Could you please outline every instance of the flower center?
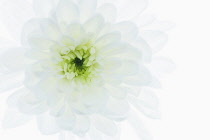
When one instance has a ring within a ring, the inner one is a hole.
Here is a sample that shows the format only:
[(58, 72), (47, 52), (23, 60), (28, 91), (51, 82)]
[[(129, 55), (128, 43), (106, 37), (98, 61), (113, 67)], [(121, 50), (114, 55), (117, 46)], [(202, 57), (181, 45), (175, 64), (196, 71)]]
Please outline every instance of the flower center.
[(83, 64), (84, 60), (85, 59), (80, 60), (79, 58), (75, 58), (74, 61), (73, 61), (77, 69), (82, 69)]
[(95, 72), (99, 69), (99, 65), (96, 60), (96, 52), (95, 48), (91, 45), (87, 44), (83, 45), (73, 46), (65, 46), (58, 50), (59, 51), (60, 61), (56, 64), (58, 72), (58, 74), (62, 76), (64, 79), (71, 80), (75, 80), (85, 82), (91, 81), (97, 74), (97, 72)]

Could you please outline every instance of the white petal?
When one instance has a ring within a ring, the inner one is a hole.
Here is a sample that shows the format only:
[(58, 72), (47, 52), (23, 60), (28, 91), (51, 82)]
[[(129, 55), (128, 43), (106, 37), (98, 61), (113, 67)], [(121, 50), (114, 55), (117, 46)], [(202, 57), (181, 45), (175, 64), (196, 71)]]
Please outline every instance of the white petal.
[(43, 20), (42, 20), (41, 24), (40, 22), (41, 29), (48, 38), (54, 41), (60, 41), (60, 40), (62, 36), (62, 35), (58, 26), (54, 21), (47, 19)]
[(75, 4), (70, 0), (60, 0), (60, 1), (56, 10), (56, 17), (59, 23), (63, 24), (67, 24), (66, 25), (72, 22), (77, 21), (78, 21), (79, 17), (79, 11), (77, 5)]
[(64, 112), (66, 108), (65, 102), (64, 98), (58, 97), (56, 102), (54, 102), (54, 104), (51, 108), (50, 114), (56, 117), (60, 117)]
[(108, 98), (107, 94), (106, 89), (105, 90), (102, 86), (101, 88), (97, 88), (89, 89), (89, 91), (83, 94), (82, 97), (81, 101), (82, 101), (85, 106), (86, 106), (89, 111), (93, 111), (94, 112), (98, 111), (102, 111), (102, 110), (104, 107), (108, 99)]
[(143, 61), (148, 62), (150, 62), (152, 58), (152, 50), (149, 45), (143, 38), (139, 37), (138, 37), (134, 43), (134, 46), (140, 50), (141, 52), (142, 57)]
[(124, 21), (124, 22), (117, 23), (115, 26), (115, 28), (116, 30), (121, 32), (122, 36), (122, 39), (129, 42), (131, 41), (131, 42), (135, 40), (137, 37), (138, 33), (138, 29), (137, 25), (136, 25), (133, 23), (128, 21)]
[(160, 31), (148, 30), (144, 31), (141, 32), (141, 37), (145, 39), (152, 49), (153, 52), (155, 53), (162, 49), (167, 42), (168, 38), (166, 34)]
[(120, 5), (118, 6), (120, 6), (119, 9), (118, 14), (119, 12), (119, 20), (129, 20), (134, 17), (138, 15), (139, 14), (140, 14), (146, 9), (148, 4), (148, 0), (134, 0), (124, 1), (124, 3), (121, 2), (123, 1), (119, 0), (117, 0), (123, 4)]
[(128, 121), (130, 124), (134, 129), (138, 135), (141, 140), (153, 140), (152, 136), (151, 135), (146, 129), (144, 126), (144, 125), (140, 119), (137, 113), (133, 112), (131, 112), (129, 116)]
[(71, 133), (73, 132), (70, 132), (66, 131), (68, 132), (62, 131), (61, 132), (58, 137), (59, 140), (75, 140), (75, 134)]
[(55, 46), (55, 42), (51, 41), (50, 40), (37, 35), (30, 35), (28, 38), (28, 40), (30, 44), (30, 46), (34, 49), (39, 49), (37, 50), (41, 51), (49, 49), (53, 47), (54, 44)]
[(89, 133), (88, 133), (91, 140), (104, 140), (103, 137), (103, 133), (98, 130), (92, 126), (90, 130), (89, 129)]
[(163, 76), (161, 75), (166, 74), (172, 72), (175, 68), (176, 67), (174, 63), (169, 59), (164, 57), (154, 57), (151, 62), (149, 68), (150, 66), (151, 71), (157, 76)]
[(57, 122), (58, 126), (62, 129), (68, 130), (72, 130), (73, 129), (75, 125), (76, 117), (74, 113), (72, 112), (70, 108), (66, 108), (64, 113), (59, 117), (57, 118)]
[(96, 34), (97, 32), (97, 35), (102, 28), (104, 24), (104, 20), (102, 16), (98, 15), (97, 15), (95, 16), (94, 16), (88, 20), (84, 23), (84, 29), (85, 29), (87, 33), (94, 34)]
[(167, 31), (171, 29), (173, 29), (173, 28), (176, 24), (172, 22), (168, 21), (163, 21), (155, 20), (152, 24), (148, 26), (149, 29), (154, 30), (159, 29), (157, 30), (163, 31)]
[(120, 121), (126, 118), (128, 114), (130, 108), (128, 102), (125, 100), (120, 99), (110, 98), (107, 104), (104, 114), (105, 115), (110, 118), (115, 120), (119, 120)]
[(152, 78), (150, 73), (144, 66), (140, 65), (139, 66), (139, 73), (136, 75), (132, 77), (125, 78), (124, 83), (129, 84), (127, 85), (141, 86), (145, 86), (149, 85), (152, 81)]
[[(22, 27), (24, 23), (32, 17), (33, 17), (33, 11), (31, 7), (32, 7), (31, 3), (25, 0), (1, 0), (0, 9), (1, 9), (0, 16), (1, 22), (6, 26), (9, 31), (10, 35), (12, 35), (12, 38), (13, 36), (15, 40), (20, 38), (21, 34)], [(18, 39), (17, 41), (19, 42)]]
[[(136, 21), (134, 22), (137, 23), (138, 27), (142, 27), (147, 26), (153, 23), (155, 20), (156, 19), (154, 15), (147, 14), (141, 15), (142, 14), (139, 15), (132, 20)], [(155, 28), (158, 29), (160, 28)]]
[(81, 43), (81, 42), (84, 38), (86, 34), (85, 31), (81, 25), (77, 23), (72, 23), (74, 24), (70, 24), (67, 28), (66, 35), (68, 35), (73, 39), (79, 43)]
[(22, 96), (23, 97), (20, 97), (18, 105), (19, 110), (23, 113), (30, 114), (30, 115), (39, 114), (47, 111), (48, 107), (46, 103), (45, 102), (41, 100), (36, 97), (31, 93), (30, 92), (28, 93), (27, 94)]
[(48, 135), (58, 133), (60, 130), (57, 125), (56, 122), (56, 118), (55, 118), (51, 116), (47, 113), (37, 116), (37, 119), (38, 127), (42, 134)]
[(78, 3), (80, 11), (81, 18), (80, 18), (82, 22), (86, 21), (91, 15), (93, 15), (96, 9), (97, 4), (97, 0), (87, 0), (89, 1), (85, 0), (79, 0)]
[(97, 9), (97, 12), (101, 14), (104, 18), (106, 22), (114, 22), (116, 20), (117, 14), (117, 10), (115, 6), (113, 4), (107, 3), (108, 4), (104, 4)]
[(102, 55), (110, 57), (111, 56), (112, 56), (116, 57), (117, 55), (121, 57), (122, 55), (123, 53), (123, 55), (126, 54), (126, 55), (131, 53), (125, 52), (129, 50), (130, 49), (127, 49), (128, 44), (119, 42), (115, 42), (117, 43), (113, 43), (105, 46), (98, 51), (100, 51)]
[(143, 92), (139, 94), (141, 95), (140, 96), (139, 99), (135, 97), (130, 96), (129, 99), (129, 100), (131, 104), (145, 115), (153, 119), (159, 119), (160, 117), (160, 113), (158, 109), (158, 102), (155, 95), (153, 94), (155, 93), (149, 92)]
[(13, 128), (24, 124), (30, 120), (32, 118), (29, 116), (21, 113), (15, 108), (9, 108), (6, 113), (3, 120), (3, 127), (8, 128)]
[(138, 63), (134, 61), (130, 60), (123, 60), (122, 63), (122, 67), (117, 71), (117, 75), (118, 74), (125, 76), (125, 75), (128, 76), (137, 74), (139, 70)]
[(114, 43), (120, 41), (121, 37), (120, 33), (118, 32), (111, 32), (113, 33), (109, 33), (102, 36), (98, 39), (96, 40), (95, 45), (97, 48), (102, 48), (106, 46)]
[(25, 71), (26, 76), (27, 75), (24, 80), (24, 82), (25, 86), (29, 88), (32, 87), (33, 87), (39, 83), (41, 79), (39, 78), (42, 77), (43, 73), (43, 69), (40, 63), (36, 63), (34, 64), (33, 64), (27, 67)]
[(116, 135), (117, 131), (117, 127), (115, 123), (113, 122), (115, 121), (112, 121), (104, 117), (97, 115), (96, 114), (93, 118), (93, 124), (95, 127), (97, 129), (106, 135), (112, 136)]
[(34, 34), (38, 35), (36, 34), (42, 35), (42, 32), (40, 28), (40, 24), (43, 20), (47, 20), (45, 19), (38, 18), (34, 18), (32, 19), (31, 19), (24, 23), (24, 25), (22, 29), (21, 40), (23, 45), (26, 46), (30, 46), (29, 42), (28, 44), (28, 39), (29, 35)]
[(14, 71), (15, 69), (15, 73), (16, 72), (20, 70), (23, 70), (26, 66), (26, 65), (30, 63), (30, 60), (26, 57), (25, 56), (25, 52), (26, 52), (24, 48), (20, 48), (16, 47), (18, 48), (12, 48), (8, 49), (5, 53), (0, 56), (0, 63), (1, 63), (7, 68), (11, 71)]
[(35, 13), (36, 11), (37, 16), (44, 17), (49, 17), (52, 11), (53, 9), (54, 11), (55, 3), (56, 5), (55, 0), (33, 0), (33, 6)]
[(152, 77), (152, 82), (148, 85), (155, 88), (161, 88), (162, 86), (161, 82), (160, 81), (157, 77), (153, 76)]
[(13, 93), (11, 93), (13, 94), (9, 96), (7, 100), (8, 105), (10, 106), (8, 107), (17, 107), (18, 102), (20, 98), (21, 97), (25, 95), (29, 92), (26, 88), (22, 88), (17, 90)]
[(124, 99), (126, 97), (127, 93), (127, 88), (121, 86), (117, 87), (119, 86), (115, 87), (117, 86), (108, 86), (107, 89), (108, 90), (110, 94), (109, 95), (115, 98), (120, 99)]
[(18, 87), (21, 87), (23, 84), (23, 77), (22, 73), (12, 73), (10, 74), (6, 74), (0, 75), (0, 93), (2, 93), (8, 90), (10, 90), (14, 89)]
[(77, 115), (76, 120), (76, 122), (73, 130), (72, 131), (76, 134), (80, 136), (83, 136), (89, 129), (90, 125), (90, 121), (88, 117), (83, 115)]
[(159, 103), (158, 99), (155, 93), (149, 89), (145, 88), (143, 88), (140, 93), (139, 97), (137, 98), (141, 101), (139, 102), (146, 107), (148, 107), (152, 109), (157, 109), (159, 104)]

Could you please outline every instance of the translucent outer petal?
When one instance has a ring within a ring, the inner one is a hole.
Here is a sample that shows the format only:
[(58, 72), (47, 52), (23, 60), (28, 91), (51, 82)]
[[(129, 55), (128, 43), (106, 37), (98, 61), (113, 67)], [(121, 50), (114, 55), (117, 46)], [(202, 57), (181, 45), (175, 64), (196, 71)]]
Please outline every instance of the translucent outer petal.
[(46, 103), (47, 102), (42, 101), (42, 100), (37, 98), (34, 94), (30, 93), (30, 90), (28, 94), (27, 92), (27, 94), (22, 96), (22, 98), (21, 96), (18, 103), (18, 107), (21, 112), (24, 113), (32, 115), (36, 114), (34, 115), (40, 114), (47, 111), (48, 107)]
[(129, 100), (131, 104), (144, 114), (149, 117), (155, 119), (159, 119), (160, 117), (160, 113), (158, 109), (158, 100), (156, 96), (155, 96), (153, 92), (146, 90), (143, 91), (142, 90), (138, 99), (132, 96), (129, 97)]
[(67, 132), (61, 131), (61, 132), (58, 137), (59, 140), (75, 140), (76, 136), (72, 133), (71, 132)]
[(136, 75), (137, 74), (139, 70), (138, 63), (134, 61), (130, 60), (125, 60), (127, 59), (123, 60), (122, 61), (122, 66), (120, 70), (116, 72), (119, 74), (125, 77), (126, 76)]
[(74, 129), (73, 130), (74, 133), (80, 136), (84, 136), (85, 133), (89, 130), (90, 126), (90, 121), (88, 117), (83, 115), (77, 115)]
[(110, 98), (106, 106), (106, 108), (104, 114), (104, 115), (109, 117), (110, 118), (114, 120), (120, 121), (125, 119), (127, 116), (130, 109), (130, 107), (127, 101), (122, 99), (120, 99)]
[(0, 93), (2, 93), (8, 90), (14, 89), (15, 88), (20, 87), (24, 84), (22, 83), (23, 81), (23, 77), (22, 73), (12, 73), (10, 74), (6, 74), (0, 75), (0, 86), (1, 84), (0, 89)]
[(21, 113), (16, 109), (18, 108), (14, 108), (10, 107), (12, 108), (8, 108), (7, 112), (5, 114), (3, 121), (3, 127), (8, 128), (13, 128), (24, 124), (30, 120), (32, 118), (29, 116)]
[(134, 46), (140, 50), (141, 52), (143, 61), (148, 62), (150, 62), (152, 58), (152, 49), (149, 45), (143, 38), (139, 36), (140, 37), (136, 37), (138, 38), (133, 42), (133, 46)]
[(99, 0), (100, 4), (107, 3), (107, 2), (110, 3), (114, 3), (117, 8), (118, 12), (118, 21), (127, 20), (128, 20), (138, 15), (139, 14), (140, 14), (144, 11), (148, 4), (148, 0), (109, 0), (103, 1), (105, 0)]
[(61, 37), (62, 37), (62, 33), (60, 31), (59, 27), (53, 20), (47, 19), (43, 19), (41, 23), (40, 21), (40, 25), (41, 29), (46, 37), (47, 37), (51, 40), (56, 41), (60, 41)]
[(54, 9), (57, 2), (55, 2), (59, 0), (33, 0), (33, 5), (34, 11), (35, 11), (37, 16), (42, 17), (49, 17), (51, 13)]
[(124, 83), (129, 84), (127, 85), (142, 86), (148, 86), (152, 81), (152, 77), (150, 73), (145, 66), (141, 65), (139, 65), (139, 73), (136, 75), (132, 77), (125, 78)]
[(95, 33), (96, 33), (98, 34), (102, 28), (104, 24), (104, 20), (102, 16), (101, 15), (98, 15), (94, 16), (86, 21), (84, 24), (84, 28), (88, 34), (89, 33), (91, 35), (95, 35), (96, 37)]
[(99, 88), (98, 87), (96, 88), (89, 89), (89, 92), (84, 92), (81, 99), (80, 99), (86, 107), (86, 109), (92, 112), (95, 112), (102, 111), (102, 110), (105, 106), (107, 102), (108, 98), (107, 91), (103, 87)]
[(139, 117), (136, 113), (132, 112), (131, 112), (129, 117), (128, 120), (128, 121), (130, 124), (134, 129), (138, 135), (141, 140), (153, 140), (152, 136), (150, 134), (146, 129), (145, 127), (144, 129), (144, 125), (141, 121)]
[(95, 115), (92, 120), (93, 121), (93, 125), (96, 126), (94, 127), (103, 133), (107, 135), (112, 136), (116, 135), (117, 131), (117, 127), (115, 123), (112, 121), (102, 116), (96, 115)]
[(78, 3), (80, 11), (80, 16), (81, 22), (82, 22), (86, 21), (89, 17), (95, 13), (96, 8), (97, 4), (97, 0), (87, 0), (89, 1), (85, 0), (78, 0)]
[(34, 16), (33, 15), (32, 4), (29, 2), (25, 0), (2, 0), (0, 6), (1, 11), (0, 14), (0, 18), (3, 23), (7, 28), (9, 31), (10, 35), (19, 43), (19, 41), (23, 24), (29, 19)]
[(11, 107), (17, 107), (18, 102), (20, 98), (21, 97), (27, 94), (28, 92), (29, 91), (24, 88), (20, 88), (22, 89), (19, 89), (14, 92), (8, 97), (7, 102), (8, 106)]
[(145, 39), (152, 49), (154, 53), (155, 53), (162, 49), (166, 43), (168, 39), (168, 37), (164, 32), (151, 30), (146, 30), (141, 32), (141, 37)]
[(120, 86), (116, 86), (118, 87), (114, 86), (108, 85), (106, 86), (108, 91), (109, 91), (110, 95), (111, 96), (118, 99), (124, 99), (127, 95), (127, 88)]
[(76, 119), (75, 113), (74, 115), (70, 108), (66, 108), (64, 113), (60, 116), (58, 117), (56, 121), (58, 126), (62, 129), (68, 130), (72, 130), (74, 128)]
[(15, 48), (11, 48), (9, 49), (0, 56), (0, 63), (4, 65), (8, 70), (9, 68), (9, 71), (13, 71), (16, 72), (22, 70), (26, 67), (27, 64), (30, 64), (31, 61), (26, 57), (25, 56), (25, 52), (26, 52), (24, 48), (20, 48), (16, 47)]
[(137, 37), (138, 33), (138, 29), (137, 25), (136, 25), (133, 23), (129, 21), (122, 21), (124, 22), (117, 23), (114, 28), (118, 31), (120, 31), (122, 36), (122, 39), (125, 41), (131, 42), (135, 40)]
[(58, 6), (56, 10), (56, 19), (57, 19), (59, 23), (67, 25), (72, 22), (74, 21), (78, 21), (79, 19), (79, 10), (76, 4), (75, 4), (70, 0), (60, 0), (58, 4)]
[(28, 36), (32, 34), (37, 34), (35, 35), (39, 34), (39, 35), (43, 32), (40, 32), (40, 24), (42, 20), (47, 20), (43, 18), (34, 18), (32, 19), (31, 19), (24, 23), (24, 25), (22, 29), (21, 39), (21, 43), (25, 46), (30, 46), (30, 43), (28, 43)]
[(73, 23), (68, 26), (66, 31), (65, 31), (67, 36), (70, 36), (73, 40), (74, 38), (74, 42), (75, 40), (78, 44), (82, 42), (85, 38), (86, 34), (85, 29), (80, 25), (82, 24), (77, 23)]
[(104, 140), (103, 137), (102, 133), (94, 127), (92, 126), (88, 134), (89, 134), (90, 139), (93, 140)]
[(97, 9), (97, 12), (101, 14), (104, 18), (106, 22), (111, 22), (111, 23), (115, 22), (117, 15), (117, 11), (116, 7), (112, 4), (111, 3), (107, 3), (102, 5)]
[(33, 34), (29, 36), (28, 39), (29, 42), (31, 47), (34, 49), (37, 49), (39, 51), (47, 50), (54, 46), (56, 43), (48, 39), (44, 38), (41, 36), (34, 34)]
[(51, 116), (47, 113), (40, 115), (37, 116), (37, 119), (38, 127), (42, 134), (48, 135), (58, 133), (60, 130), (57, 125), (56, 122), (55, 118)]
[(96, 40), (95, 45), (98, 49), (104, 49), (102, 48), (108, 45), (112, 44), (119, 41), (121, 38), (120, 32), (113, 32), (106, 34), (102, 36)]
[(143, 28), (141, 27), (145, 27), (153, 23), (155, 20), (156, 19), (154, 15), (148, 14), (142, 14), (144, 15), (139, 14), (139, 15), (133, 18), (132, 21), (135, 21), (133, 22), (137, 23), (138, 27)]
[(152, 61), (151, 62), (149, 67), (154, 74), (159, 77), (165, 74), (172, 72), (175, 68), (176, 67), (172, 60), (169, 59), (164, 57), (153, 57)]
[(123, 8), (121, 8), (121, 12), (118, 12), (123, 14), (119, 15), (119, 18), (121, 15), (121, 18), (126, 19), (126, 18), (128, 19), (142, 13), (146, 8), (148, 4), (148, 0), (129, 0), (128, 2), (127, 0)]

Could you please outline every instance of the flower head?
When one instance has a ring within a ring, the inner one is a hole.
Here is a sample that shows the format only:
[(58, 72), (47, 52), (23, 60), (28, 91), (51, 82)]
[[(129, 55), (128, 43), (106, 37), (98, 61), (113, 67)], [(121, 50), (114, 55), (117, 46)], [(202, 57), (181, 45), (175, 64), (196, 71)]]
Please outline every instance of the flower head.
[[(135, 116), (130, 106), (134, 106), (148, 116), (156, 117), (158, 115), (156, 98), (153, 93), (147, 91), (145, 87), (154, 86), (157, 81), (151, 69), (150, 71), (152, 60), (152, 46), (162, 46), (165, 41), (166, 36), (162, 31), (144, 30), (139, 33), (139, 26), (133, 21), (122, 20), (122, 16), (118, 19), (116, 19), (117, 8), (111, 3), (104, 3), (104, 1), (90, 0), (48, 0), (44, 1), (38, 0), (34, 2), (34, 8), (39, 17), (33, 18), (29, 20), (24, 24), (21, 37), (22, 38), (21, 47), (10, 49), (1, 56), (4, 70), (4, 76), (14, 74), (14, 79), (17, 76), (24, 75), (22, 81), (20, 77), (16, 79), (15, 86), (19, 87), (8, 99), (9, 105), (16, 113), (21, 112), (22, 117), (36, 116), (39, 127), (42, 133), (47, 134), (70, 132), (80, 136), (88, 136), (94, 140), (96, 134), (100, 137), (115, 136), (118, 130), (117, 123), (123, 121), (128, 120), (133, 127), (140, 126), (134, 123)], [(13, 126), (11, 117), (6, 117), (4, 122), (7, 127)], [(141, 96), (139, 94), (141, 88)], [(122, 11), (127, 9), (121, 9)]]

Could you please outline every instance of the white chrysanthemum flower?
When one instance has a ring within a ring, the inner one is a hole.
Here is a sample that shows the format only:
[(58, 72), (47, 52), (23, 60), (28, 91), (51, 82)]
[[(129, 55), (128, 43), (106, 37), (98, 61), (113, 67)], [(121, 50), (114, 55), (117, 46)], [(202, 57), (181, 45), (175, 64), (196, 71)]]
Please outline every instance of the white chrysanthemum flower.
[[(163, 58), (152, 60), (152, 55), (156, 50), (163, 46), (168, 37), (161, 31), (154, 30), (151, 28), (144, 29), (147, 23), (157, 25), (157, 24), (152, 16), (141, 16), (140, 14), (146, 6), (147, 2), (142, 0), (137, 3), (133, 0), (126, 3), (118, 4), (114, 6), (113, 2), (107, 3), (101, 0), (59, 0), (55, 1), (51, 0), (35, 0), (33, 6), (38, 17), (32, 18), (27, 17), (17, 9), (16, 14), (20, 14), (20, 21), (27, 21), (22, 30), (20, 47), (11, 48), (4, 51), (2, 48), (1, 61), (1, 79), (0, 85), (1, 90), (15, 89), (14, 93), (8, 98), (9, 110), (5, 117), (4, 123), (5, 127), (12, 127), (20, 125), (29, 120), (31, 116), (36, 116), (39, 129), (43, 134), (66, 133), (72, 133), (78, 136), (88, 136), (92, 140), (107, 139), (107, 136), (115, 136), (118, 132), (118, 123), (122, 121), (128, 121), (139, 133), (142, 138), (148, 138), (137, 117), (131, 106), (135, 107), (147, 116), (154, 118), (159, 118), (158, 105), (156, 97), (147, 87), (154, 87), (159, 86), (157, 79), (160, 72), (156, 68), (169, 62), (163, 60)], [(14, 31), (16, 35), (20, 33), (16, 30), (17, 26), (10, 26), (10, 31)], [(132, 12), (136, 13), (133, 18), (131, 18)], [(9, 23), (14, 24), (11, 17)], [(133, 19), (132, 21), (124, 20), (127, 18)], [(13, 5), (12, 10), (18, 8)], [(119, 18), (117, 18), (117, 10), (119, 14)], [(156, 63), (159, 59), (161, 63)]]

